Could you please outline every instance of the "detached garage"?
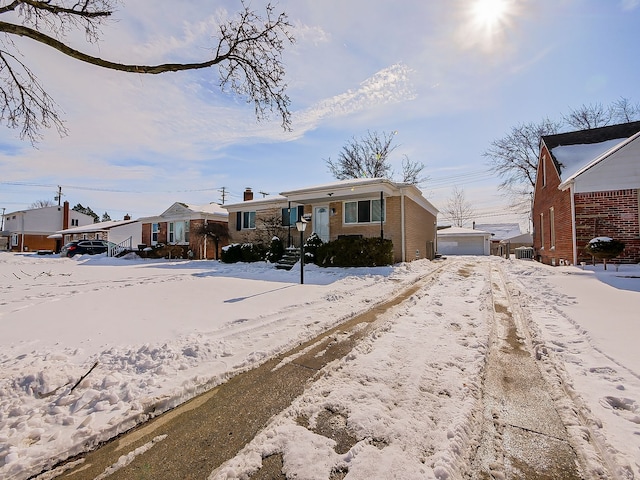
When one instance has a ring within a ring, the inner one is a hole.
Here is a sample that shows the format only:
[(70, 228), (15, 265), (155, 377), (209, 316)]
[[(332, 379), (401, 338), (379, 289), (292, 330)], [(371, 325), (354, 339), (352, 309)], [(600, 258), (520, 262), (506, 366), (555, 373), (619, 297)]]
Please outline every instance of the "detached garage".
[(457, 227), (450, 227), (437, 231), (437, 253), (444, 255), (490, 255), (490, 243), (491, 233), (479, 230)]

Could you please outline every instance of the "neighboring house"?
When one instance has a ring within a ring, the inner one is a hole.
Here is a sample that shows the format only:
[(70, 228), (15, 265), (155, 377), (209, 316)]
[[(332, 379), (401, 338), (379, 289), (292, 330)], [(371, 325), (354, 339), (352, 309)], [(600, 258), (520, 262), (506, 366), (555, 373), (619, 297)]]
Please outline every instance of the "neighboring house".
[(600, 236), (608, 236), (626, 243), (625, 251), (616, 261), (627, 263), (640, 263), (640, 121), (623, 124), (542, 137), (533, 204), (534, 246), (536, 259), (549, 265), (567, 265), (590, 261), (592, 257), (584, 252), (585, 245), (593, 238)]
[(85, 226), (74, 227), (58, 231), (55, 236), (50, 236), (56, 238), (62, 238), (63, 245), (72, 241), (81, 240), (104, 240), (119, 245), (127, 249), (136, 249), (138, 244), (142, 243), (142, 233), (141, 222), (132, 219), (128, 215), (121, 221), (110, 221), (95, 223)]
[(59, 252), (62, 246), (62, 238), (49, 238), (56, 232), (62, 229), (66, 229), (72, 226), (83, 226), (93, 224), (93, 217), (70, 209), (67, 201), (61, 206), (53, 206), (12, 212), (4, 215), (4, 231), (9, 240), (9, 250), (18, 252), (25, 251), (50, 250)]
[[(176, 202), (159, 216), (142, 218), (138, 220), (141, 224), (141, 244), (148, 246), (154, 246), (159, 244), (170, 245), (180, 245), (188, 248), (192, 253), (194, 259), (210, 259), (219, 258), (220, 252), (216, 252), (215, 244), (212, 238), (198, 234), (199, 230), (209, 223), (217, 223), (226, 226), (228, 222), (228, 212), (218, 204), (212, 203), (202, 206), (192, 205), (180, 202)], [(219, 249), (227, 243), (224, 242), (218, 245)]]
[(254, 241), (258, 238), (267, 242), (272, 233), (277, 232), (285, 244), (295, 246), (299, 243), (299, 235), (294, 224), (301, 216), (308, 220), (310, 228), (305, 229), (304, 238), (315, 232), (324, 242), (335, 240), (342, 236), (381, 237), (393, 241), (394, 262), (409, 261), (421, 258), (434, 258), (435, 252), (437, 209), (426, 199), (415, 185), (404, 184), (381, 178), (367, 178), (346, 180), (284, 192), (279, 195), (254, 200), (250, 188), (245, 191), (244, 202), (225, 206), (229, 212), (229, 229), (233, 242)]
[(523, 247), (533, 247), (533, 241), (531, 233), (522, 233), (518, 223), (488, 224), (474, 224), (474, 228), (491, 233), (491, 244), (490, 255), (505, 256), (508, 248), (510, 254), (514, 254), (516, 248)]
[(491, 233), (476, 229), (472, 229), (461, 227), (448, 227), (437, 230), (437, 253), (443, 255), (490, 255), (490, 245)]

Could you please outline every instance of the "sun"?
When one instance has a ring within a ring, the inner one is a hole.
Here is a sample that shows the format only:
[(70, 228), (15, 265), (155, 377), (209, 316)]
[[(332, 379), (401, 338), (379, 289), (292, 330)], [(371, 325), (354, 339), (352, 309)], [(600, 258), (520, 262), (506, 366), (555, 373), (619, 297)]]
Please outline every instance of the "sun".
[(512, 30), (515, 17), (519, 15), (518, 0), (477, 0), (467, 1), (464, 11), (464, 18), (457, 32), (458, 42), (465, 48), (479, 48), (486, 53), (493, 53), (501, 50), (506, 45), (505, 40), (507, 34)]
[(471, 7), (471, 15), (475, 23), (482, 28), (495, 28), (505, 21), (509, 13), (511, 1), (507, 0), (476, 0)]

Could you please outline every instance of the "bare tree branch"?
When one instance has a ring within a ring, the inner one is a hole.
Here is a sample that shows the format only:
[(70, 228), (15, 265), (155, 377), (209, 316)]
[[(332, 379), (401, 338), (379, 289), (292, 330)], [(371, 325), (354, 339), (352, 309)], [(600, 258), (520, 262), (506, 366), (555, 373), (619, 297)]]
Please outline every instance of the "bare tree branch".
[[(382, 133), (368, 131), (366, 136), (359, 139), (353, 138), (344, 146), (335, 161), (330, 158), (325, 161), (332, 175), (339, 180), (354, 178), (388, 178), (394, 175), (389, 157), (399, 145), (392, 145), (396, 132)], [(402, 164), (402, 182), (416, 184), (426, 181), (426, 177), (422, 177), (421, 173), (425, 167), (421, 162), (412, 161), (405, 155)]]
[[(66, 44), (64, 38), (70, 30), (83, 29), (88, 42), (98, 42), (101, 24), (112, 15), (117, 0), (86, 0), (68, 4), (66, 0), (15, 0), (0, 8), (0, 13), (16, 12), (21, 20), (20, 24), (0, 21), (0, 31), (7, 35), (25, 37), (50, 47), (78, 61), (117, 71), (146, 74), (156, 74), (208, 68), (215, 65), (219, 66), (220, 86), (224, 92), (228, 87), (235, 94), (246, 97), (248, 103), (253, 103), (257, 120), (263, 120), (276, 110), (281, 117), (283, 129), (290, 129), (291, 121), (289, 109), (290, 99), (286, 94), (285, 71), (281, 56), (286, 44), (295, 42), (289, 31), (291, 26), (285, 13), (276, 14), (272, 5), (266, 6), (266, 18), (260, 17), (243, 2), (243, 8), (236, 18), (220, 25), (213, 56), (205, 61), (192, 63), (166, 63), (154, 65), (140, 65), (115, 62), (89, 55)], [(0, 41), (0, 71), (2, 86), (0, 99), (4, 100), (0, 117), (10, 128), (21, 128), (21, 138), (28, 138), (33, 143), (39, 138), (41, 129), (55, 125), (61, 135), (66, 133), (55, 104), (23, 61), (18, 60), (14, 43)]]
[(442, 211), (443, 216), (451, 221), (454, 226), (463, 227), (468, 221), (472, 219), (475, 213), (471, 204), (465, 198), (464, 190), (460, 189), (456, 186), (453, 190), (451, 197), (448, 200), (446, 205)]

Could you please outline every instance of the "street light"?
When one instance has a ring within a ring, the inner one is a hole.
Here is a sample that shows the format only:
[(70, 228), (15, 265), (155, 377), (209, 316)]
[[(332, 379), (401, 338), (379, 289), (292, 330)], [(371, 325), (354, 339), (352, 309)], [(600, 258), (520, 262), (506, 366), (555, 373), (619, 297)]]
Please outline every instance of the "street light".
[(304, 284), (304, 247), (303, 234), (306, 228), (307, 224), (308, 223), (302, 218), (296, 222), (296, 228), (300, 233), (300, 263), (301, 261), (300, 268), (300, 284)]

